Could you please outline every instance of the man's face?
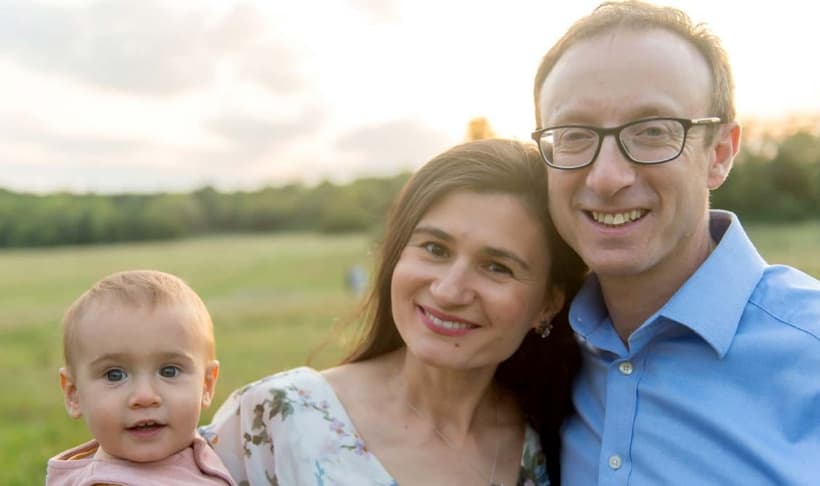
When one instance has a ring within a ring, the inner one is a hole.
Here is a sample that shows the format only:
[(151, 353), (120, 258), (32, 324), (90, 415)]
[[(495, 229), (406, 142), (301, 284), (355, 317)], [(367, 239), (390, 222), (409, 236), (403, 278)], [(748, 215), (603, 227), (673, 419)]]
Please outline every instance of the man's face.
[[(728, 169), (715, 164), (715, 143), (707, 144), (708, 131), (703, 127), (694, 127), (689, 132), (684, 150), (677, 159), (658, 165), (638, 165), (626, 159), (613, 136), (604, 138), (599, 154), (591, 166), (573, 170), (550, 169), (549, 190), (551, 212), (558, 231), (602, 280), (663, 275), (678, 276), (697, 267), (708, 248), (708, 192), (722, 183)], [(692, 118), (715, 116), (708, 111), (712, 83), (708, 65), (697, 50), (677, 35), (663, 30), (618, 30), (580, 41), (565, 52), (544, 82), (539, 102), (542, 127), (570, 124), (610, 127), (653, 116)]]

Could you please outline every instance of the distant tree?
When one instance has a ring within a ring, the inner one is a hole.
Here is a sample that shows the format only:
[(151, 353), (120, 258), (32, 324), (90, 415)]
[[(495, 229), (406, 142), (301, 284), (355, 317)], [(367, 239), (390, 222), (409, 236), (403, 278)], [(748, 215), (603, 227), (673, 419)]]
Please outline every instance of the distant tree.
[(714, 207), (729, 209), (736, 212), (744, 219), (774, 221), (816, 218), (816, 208), (820, 206), (820, 136), (801, 131), (787, 136), (775, 143), (770, 139), (762, 143), (742, 145), (732, 172), (722, 187), (713, 193), (712, 203)]
[(477, 117), (470, 120), (468, 123), (466, 141), (473, 141), (493, 138), (496, 136), (487, 119), (483, 117)]
[(144, 229), (144, 236), (151, 239), (161, 239), (172, 238), (200, 233), (204, 226), (204, 218), (200, 207), (195, 197), (190, 194), (162, 194), (149, 200), (145, 206), (144, 211), (140, 216), (140, 221)]

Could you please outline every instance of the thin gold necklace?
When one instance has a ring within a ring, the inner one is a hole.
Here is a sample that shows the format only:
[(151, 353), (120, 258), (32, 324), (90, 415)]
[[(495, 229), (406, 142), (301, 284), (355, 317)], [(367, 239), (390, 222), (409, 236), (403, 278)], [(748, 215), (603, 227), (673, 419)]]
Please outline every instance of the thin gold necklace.
[[(499, 414), (497, 397), (494, 401), (495, 417), (496, 440), (495, 449), (491, 471), (489, 478), (489, 486), (504, 486), (503, 483), (496, 483), (495, 478), (497, 462), (500, 448), (500, 435), (498, 432), (498, 422)], [(455, 450), (455, 446), (447, 437), (444, 433), (439, 430), (431, 420), (434, 432), (441, 441), (449, 448)], [(419, 410), (412, 404), (408, 401), (405, 402), (418, 418), (423, 420), (425, 418)], [(486, 478), (482, 469), (468, 462), (469, 467), (484, 480)]]

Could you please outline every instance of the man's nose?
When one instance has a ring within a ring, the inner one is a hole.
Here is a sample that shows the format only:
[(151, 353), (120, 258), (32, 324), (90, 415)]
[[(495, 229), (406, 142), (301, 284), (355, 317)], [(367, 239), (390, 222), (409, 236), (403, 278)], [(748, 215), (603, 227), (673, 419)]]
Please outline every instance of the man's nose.
[(600, 196), (604, 198), (609, 198), (614, 196), (621, 190), (634, 184), (637, 177), (636, 165), (628, 159), (621, 150), (614, 135), (608, 135), (601, 142), (601, 146), (598, 155), (589, 168), (586, 178), (587, 186)]

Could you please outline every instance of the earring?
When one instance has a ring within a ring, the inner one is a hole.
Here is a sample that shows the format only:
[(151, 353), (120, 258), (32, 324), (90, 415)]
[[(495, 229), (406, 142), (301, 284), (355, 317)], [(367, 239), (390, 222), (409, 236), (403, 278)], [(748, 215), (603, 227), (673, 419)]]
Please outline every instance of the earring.
[(548, 337), (552, 331), (553, 325), (550, 321), (546, 320), (542, 320), (539, 326), (534, 330), (538, 334), (544, 339)]

